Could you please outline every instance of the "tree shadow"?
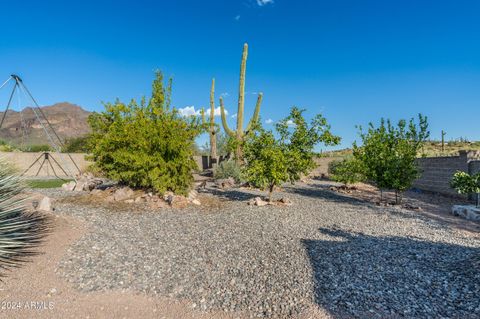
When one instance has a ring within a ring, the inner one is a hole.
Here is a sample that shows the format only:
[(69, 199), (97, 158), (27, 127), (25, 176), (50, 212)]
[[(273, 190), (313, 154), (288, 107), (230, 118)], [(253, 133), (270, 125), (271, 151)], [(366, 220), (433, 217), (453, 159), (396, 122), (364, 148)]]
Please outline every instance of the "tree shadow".
[(232, 201), (247, 201), (251, 199), (260, 196), (264, 195), (258, 193), (250, 192), (244, 189), (237, 189), (233, 188), (225, 189), (224, 190), (212, 187), (209, 187), (204, 189), (198, 190), (202, 193), (206, 193), (211, 194), (225, 200)]
[(321, 184), (310, 184), (305, 186), (296, 185), (292, 186), (285, 186), (284, 189), (287, 193), (290, 193), (302, 196), (314, 198), (319, 198), (330, 201), (341, 203), (345, 203), (355, 205), (366, 205), (364, 204), (372, 205), (371, 202), (363, 199), (341, 194), (330, 190), (331, 185)]
[(321, 228), (320, 230), (325, 240), (302, 240), (310, 261), (314, 283), (315, 302), (334, 317), (377, 318), (419, 317), (479, 318), (480, 305), (478, 293), (480, 289), (480, 248), (420, 240), (412, 238), (391, 236), (382, 237), (346, 232), (342, 230)]

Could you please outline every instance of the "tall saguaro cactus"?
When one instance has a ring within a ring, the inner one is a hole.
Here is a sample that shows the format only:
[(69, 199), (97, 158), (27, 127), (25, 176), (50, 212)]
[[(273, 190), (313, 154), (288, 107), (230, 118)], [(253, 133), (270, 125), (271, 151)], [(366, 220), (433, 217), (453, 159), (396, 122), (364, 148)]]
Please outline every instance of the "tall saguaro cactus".
[[(215, 79), (212, 79), (212, 82), (210, 94), (210, 112), (208, 130), (210, 138), (210, 155), (212, 160), (216, 163), (217, 161), (217, 143), (216, 138), (217, 128), (215, 124), (215, 95), (214, 97), (215, 91)], [(206, 124), (206, 121), (204, 108), (202, 108), (202, 120), (203, 124)]]
[(259, 93), (254, 113), (245, 130), (243, 129), (244, 121), (245, 88), (246, 67), (248, 54), (248, 45), (246, 42), (244, 45), (241, 63), (240, 73), (238, 105), (237, 116), (237, 126), (235, 131), (231, 130), (228, 126), (224, 107), (223, 98), (220, 98), (220, 103), (222, 122), (225, 132), (231, 137), (236, 139), (237, 144), (235, 152), (235, 158), (237, 162), (242, 161), (242, 142), (254, 124), (258, 121), (260, 109), (263, 97), (263, 93)]

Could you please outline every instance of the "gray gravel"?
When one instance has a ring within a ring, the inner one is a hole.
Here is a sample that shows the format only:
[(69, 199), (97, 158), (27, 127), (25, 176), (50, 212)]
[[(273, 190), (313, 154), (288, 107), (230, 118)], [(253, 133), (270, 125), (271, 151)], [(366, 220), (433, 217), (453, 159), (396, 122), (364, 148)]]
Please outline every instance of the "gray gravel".
[[(293, 201), (294, 206), (281, 208), (248, 206), (246, 202), (255, 192), (236, 190), (215, 193), (225, 198), (239, 198), (243, 201), (226, 201), (224, 207), (209, 211), (196, 207), (180, 210), (167, 209), (161, 212), (115, 212), (103, 208), (66, 204), (57, 204), (56, 213), (76, 216), (90, 223), (91, 231), (71, 247), (59, 266), (59, 272), (80, 290), (89, 291), (112, 289), (126, 289), (188, 300), (192, 306), (205, 310), (245, 311), (255, 317), (292, 317), (315, 303), (335, 316), (343, 315), (362, 318), (408, 317), (435, 318), (476, 318), (480, 312), (480, 269), (472, 263), (472, 256), (480, 256), (480, 237), (454, 230), (414, 213), (394, 208), (377, 207), (334, 194), (321, 181), (310, 185), (287, 187), (285, 195)], [(51, 196), (62, 196), (56, 190), (49, 190)]]

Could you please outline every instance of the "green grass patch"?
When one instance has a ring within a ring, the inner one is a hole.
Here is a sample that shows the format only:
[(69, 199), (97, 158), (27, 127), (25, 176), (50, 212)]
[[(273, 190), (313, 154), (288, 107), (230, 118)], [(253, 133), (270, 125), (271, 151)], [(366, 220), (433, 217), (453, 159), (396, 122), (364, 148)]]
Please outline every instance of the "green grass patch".
[(27, 185), (32, 188), (42, 189), (47, 188), (56, 188), (60, 187), (65, 183), (69, 182), (70, 180), (50, 179), (46, 179), (48, 180), (29, 180), (27, 181)]

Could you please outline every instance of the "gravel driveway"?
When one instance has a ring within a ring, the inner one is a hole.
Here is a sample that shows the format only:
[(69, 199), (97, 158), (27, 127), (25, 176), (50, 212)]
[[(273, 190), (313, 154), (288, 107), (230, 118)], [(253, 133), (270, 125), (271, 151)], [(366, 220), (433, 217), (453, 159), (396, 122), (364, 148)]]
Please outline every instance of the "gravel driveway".
[[(215, 209), (191, 208), (180, 210), (167, 209), (160, 212), (110, 211), (104, 208), (61, 203), (56, 206), (56, 213), (72, 215), (84, 220), (90, 225), (92, 231), (71, 247), (59, 266), (58, 272), (79, 289), (85, 291), (116, 289), (126, 289), (188, 300), (192, 306), (205, 310), (244, 311), (255, 317), (293, 317), (315, 304), (335, 317), (342, 316), (366, 318), (405, 317), (452, 317), (473, 318), (480, 313), (480, 270), (471, 257), (480, 255), (480, 236), (453, 229), (415, 213), (393, 208), (378, 207), (332, 193), (323, 182), (315, 182), (310, 185), (287, 187), (284, 193), (276, 196), (287, 196), (294, 202), (294, 206), (281, 208), (248, 206), (245, 201), (257, 193), (244, 190), (217, 191), (209, 190), (205, 196), (221, 196), (225, 201)], [(50, 196), (62, 196), (56, 190)]]

